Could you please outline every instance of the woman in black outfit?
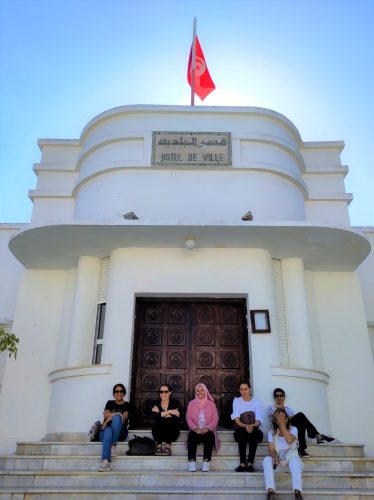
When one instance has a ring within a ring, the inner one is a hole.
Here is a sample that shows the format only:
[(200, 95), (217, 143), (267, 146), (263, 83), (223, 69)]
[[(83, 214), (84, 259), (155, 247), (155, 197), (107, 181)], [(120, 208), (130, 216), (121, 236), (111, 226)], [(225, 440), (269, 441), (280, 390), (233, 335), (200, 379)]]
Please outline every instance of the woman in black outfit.
[[(171, 442), (176, 441), (180, 432), (180, 407), (178, 401), (171, 398), (171, 388), (169, 384), (163, 384), (160, 388), (160, 398), (157, 400), (152, 408), (152, 415), (154, 419), (152, 430), (153, 437), (156, 442), (156, 455), (171, 456)], [(163, 448), (162, 443), (166, 443)]]

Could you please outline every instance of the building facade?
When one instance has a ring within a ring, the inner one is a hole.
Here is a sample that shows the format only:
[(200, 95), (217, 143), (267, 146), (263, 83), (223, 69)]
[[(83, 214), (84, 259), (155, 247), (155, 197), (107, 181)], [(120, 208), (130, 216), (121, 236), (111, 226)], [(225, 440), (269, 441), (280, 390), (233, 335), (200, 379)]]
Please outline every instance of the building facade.
[(37, 440), (57, 433), (86, 433), (91, 423), (99, 417), (115, 383), (123, 382), (140, 415), (139, 425), (148, 426), (147, 407), (157, 398), (159, 383), (170, 383), (177, 398), (185, 405), (198, 381), (206, 382), (219, 406), (222, 425), (228, 425), (231, 401), (242, 378), (250, 378), (256, 397), (270, 405), (273, 387), (284, 387), (290, 405), (306, 412), (319, 428), (343, 441), (366, 443), (366, 454), (374, 454), (374, 441), (371, 424), (374, 407), (373, 327), (374, 323), (374, 228), (352, 228), (347, 209), (352, 196), (345, 192), (344, 178), (349, 169), (341, 164), (342, 142), (303, 142), (295, 126), (284, 115), (262, 108), (158, 106), (123, 106), (103, 113), (88, 123), (78, 140), (39, 140), (41, 162), (33, 166), (38, 179), (36, 189), (29, 192), (34, 205), (30, 225), (0, 225), (1, 292), (0, 321), (21, 339), (17, 361), (1, 354), (0, 447), (11, 450), (18, 440)]

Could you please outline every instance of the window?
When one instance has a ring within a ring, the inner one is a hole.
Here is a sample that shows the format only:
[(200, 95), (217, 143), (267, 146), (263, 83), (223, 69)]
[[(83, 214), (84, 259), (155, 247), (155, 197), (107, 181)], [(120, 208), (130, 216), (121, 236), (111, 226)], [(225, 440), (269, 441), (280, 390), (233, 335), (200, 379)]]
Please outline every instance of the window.
[(93, 353), (92, 364), (96, 365), (97, 364), (101, 364), (102, 349), (104, 332), (105, 313), (106, 309), (106, 303), (102, 303), (97, 305), (97, 310), (95, 330), (95, 336)]
[(94, 342), (92, 360), (92, 365), (101, 364), (102, 351), (104, 335), (104, 328), (106, 308), (107, 292), (110, 262), (110, 257), (101, 258), (101, 265), (99, 282), (98, 299), (96, 318)]

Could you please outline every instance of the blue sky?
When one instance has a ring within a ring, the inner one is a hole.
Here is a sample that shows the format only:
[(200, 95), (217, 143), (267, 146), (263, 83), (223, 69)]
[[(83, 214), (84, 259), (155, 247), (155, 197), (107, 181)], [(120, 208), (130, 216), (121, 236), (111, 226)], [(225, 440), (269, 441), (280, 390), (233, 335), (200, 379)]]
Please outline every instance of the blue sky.
[(350, 171), (346, 178), (346, 190), (355, 196), (350, 208), (351, 224), (362, 226), (374, 225), (374, 0), (24, 0), (0, 0), (0, 186), (0, 222), (29, 222), (32, 206), (27, 193), (37, 182), (31, 166), (40, 160), (37, 138), (78, 138), (84, 125), (96, 115), (110, 108), (130, 104), (156, 104), (189, 105), (190, 90), (185, 77), (192, 35), (193, 16), (197, 16), (197, 31), (216, 90), (204, 100), (204, 105), (237, 105), (265, 107), (282, 113), (296, 125), (304, 141), (344, 140), (346, 145), (342, 155), (343, 163), (349, 166)]

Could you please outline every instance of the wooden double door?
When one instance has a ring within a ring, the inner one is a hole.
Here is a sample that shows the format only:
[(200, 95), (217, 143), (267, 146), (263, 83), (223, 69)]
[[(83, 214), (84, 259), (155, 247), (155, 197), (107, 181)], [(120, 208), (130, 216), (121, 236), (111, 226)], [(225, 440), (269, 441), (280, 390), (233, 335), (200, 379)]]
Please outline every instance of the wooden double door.
[(231, 427), (230, 417), (233, 398), (238, 395), (238, 384), (241, 379), (249, 380), (248, 336), (246, 325), (246, 308), (245, 301), (240, 299), (211, 300), (211, 299), (190, 300), (138, 298), (136, 302), (135, 335), (131, 388), (131, 402), (136, 406), (138, 413), (138, 426), (145, 428), (150, 427), (152, 420), (150, 412), (153, 402), (159, 398), (159, 386), (167, 382), (172, 388), (174, 398), (178, 399), (184, 412), (188, 403), (194, 396), (194, 390), (197, 383), (201, 382), (205, 384), (214, 398), (220, 415), (220, 426)]

